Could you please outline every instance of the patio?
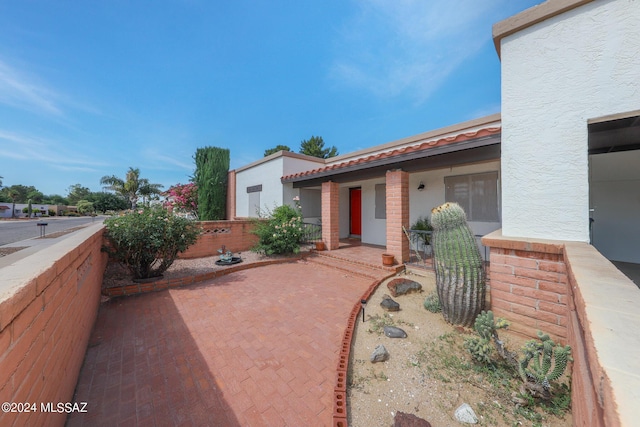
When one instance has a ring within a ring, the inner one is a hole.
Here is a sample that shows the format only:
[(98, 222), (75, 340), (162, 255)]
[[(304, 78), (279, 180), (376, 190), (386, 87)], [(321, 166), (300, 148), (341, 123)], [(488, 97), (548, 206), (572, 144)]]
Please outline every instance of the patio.
[(334, 391), (341, 342), (353, 307), (376, 281), (396, 271), (380, 267), (382, 248), (344, 241), (339, 250), (323, 252), (321, 256), (311, 256), (306, 260), (246, 270), (187, 287), (132, 297), (113, 299), (100, 307), (74, 397), (75, 402), (88, 402), (88, 414), (71, 414), (67, 421), (67, 426), (108, 425), (210, 425), (235, 426), (290, 425), (333, 425)]

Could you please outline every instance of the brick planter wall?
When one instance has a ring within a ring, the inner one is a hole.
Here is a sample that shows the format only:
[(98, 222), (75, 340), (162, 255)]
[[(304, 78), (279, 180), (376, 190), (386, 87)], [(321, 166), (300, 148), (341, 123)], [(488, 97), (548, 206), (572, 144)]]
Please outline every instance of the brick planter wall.
[(102, 224), (96, 224), (78, 232), (51, 246), (43, 249), (2, 269), (0, 309), (0, 401), (5, 402), (27, 402), (36, 403), (38, 411), (31, 413), (0, 413), (0, 425), (36, 425), (61, 426), (65, 424), (66, 414), (41, 412), (40, 403), (55, 402), (71, 402), (100, 301), (100, 290), (107, 259), (106, 253), (101, 252), (103, 229)]
[(491, 308), (494, 313), (511, 321), (510, 329), (532, 338), (536, 337), (537, 329), (549, 333), (555, 340), (572, 347), (572, 413), (574, 425), (595, 426), (610, 426), (633, 425), (640, 416), (640, 410), (637, 403), (640, 378), (637, 374), (640, 368), (636, 354), (640, 349), (640, 319), (637, 315), (637, 308), (640, 304), (640, 292), (634, 283), (620, 272), (593, 247), (587, 243), (504, 237), (499, 230), (484, 237), (482, 242), (491, 248)]
[(567, 274), (561, 247), (550, 245), (536, 245), (529, 250), (494, 247), (490, 251), (491, 308), (495, 315), (511, 319), (513, 323), (510, 329), (535, 339), (538, 329), (548, 333), (556, 340), (566, 342), (567, 336), (568, 296)]
[(232, 221), (201, 221), (200, 223), (203, 229), (203, 233), (195, 244), (190, 247), (184, 252), (179, 254), (179, 258), (187, 259), (214, 256), (219, 255), (217, 251), (224, 245), (226, 249), (235, 253), (245, 251), (247, 251), (257, 243), (257, 236), (251, 234), (253, 224), (251, 220), (236, 220)]

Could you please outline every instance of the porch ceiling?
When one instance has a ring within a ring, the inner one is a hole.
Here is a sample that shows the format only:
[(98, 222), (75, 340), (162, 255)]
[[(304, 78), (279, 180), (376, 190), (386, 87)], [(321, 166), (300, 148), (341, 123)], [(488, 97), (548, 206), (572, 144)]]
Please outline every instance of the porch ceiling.
[(387, 170), (400, 169), (409, 172), (416, 172), (484, 161), (500, 159), (500, 151), (501, 133), (496, 133), (451, 144), (432, 147), (420, 150), (408, 150), (393, 155), (377, 157), (366, 161), (350, 162), (343, 166), (332, 169), (327, 168), (301, 176), (287, 176), (282, 178), (283, 183), (292, 182), (294, 188), (302, 188), (316, 186), (329, 180), (340, 183), (369, 179), (384, 176)]
[(640, 114), (635, 116), (620, 118), (594, 123), (589, 123), (588, 127), (589, 133), (588, 142), (589, 154), (597, 154), (640, 149)]

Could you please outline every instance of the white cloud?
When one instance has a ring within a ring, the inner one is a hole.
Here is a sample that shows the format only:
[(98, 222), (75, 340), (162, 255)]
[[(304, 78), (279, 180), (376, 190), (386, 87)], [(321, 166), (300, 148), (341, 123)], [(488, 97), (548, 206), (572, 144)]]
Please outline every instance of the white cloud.
[(7, 159), (12, 159), (22, 161), (24, 160), (39, 164), (46, 164), (59, 169), (70, 170), (95, 170), (90, 166), (100, 166), (104, 163), (94, 161), (67, 148), (66, 144), (45, 138), (17, 133), (0, 129), (0, 158)]
[(15, 69), (6, 64), (4, 61), (0, 60), (0, 103), (25, 110), (48, 113), (58, 116), (63, 115), (58, 100), (59, 96), (52, 90), (42, 83), (38, 83), (36, 78), (30, 76), (24, 71)]
[(340, 33), (336, 55), (330, 70), (331, 77), (346, 85), (366, 90), (381, 98), (389, 98), (409, 93), (417, 103), (422, 103), (442, 84), (453, 71), (491, 39), (491, 26), (495, 18), (494, 12), (503, 0), (397, 0), (392, 2), (384, 0), (360, 0), (356, 2), (358, 13), (345, 26)]

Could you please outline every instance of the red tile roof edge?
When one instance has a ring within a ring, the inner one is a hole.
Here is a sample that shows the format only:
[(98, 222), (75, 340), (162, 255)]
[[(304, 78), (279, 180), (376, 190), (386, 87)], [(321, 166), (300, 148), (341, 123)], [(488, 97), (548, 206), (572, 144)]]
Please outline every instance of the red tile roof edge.
[(306, 177), (333, 170), (337, 170), (356, 165), (366, 163), (385, 158), (388, 158), (400, 155), (429, 149), (462, 142), (477, 138), (499, 134), (501, 131), (501, 127), (490, 127), (442, 138), (396, 149), (342, 162), (327, 166), (284, 176), (283, 175), (282, 180), (288, 180), (297, 178)]

